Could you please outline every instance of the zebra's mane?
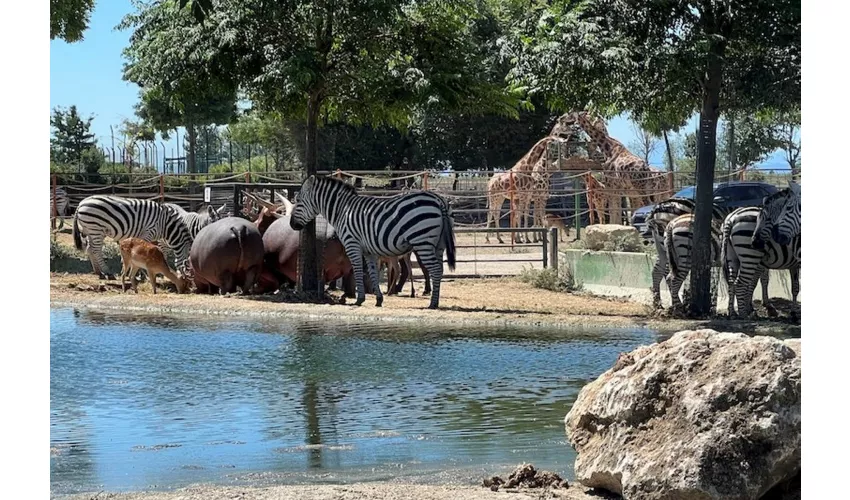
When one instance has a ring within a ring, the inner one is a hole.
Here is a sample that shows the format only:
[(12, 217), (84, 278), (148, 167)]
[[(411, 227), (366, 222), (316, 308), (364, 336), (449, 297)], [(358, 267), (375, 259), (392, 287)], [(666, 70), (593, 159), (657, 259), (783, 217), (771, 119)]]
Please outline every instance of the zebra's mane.
[(765, 197), (763, 200), (763, 206), (766, 207), (771, 203), (781, 198), (789, 197), (795, 195), (790, 188), (785, 188)]
[(333, 177), (328, 176), (326, 177), (316, 177), (316, 180), (327, 183), (339, 185), (345, 191), (353, 195), (357, 195), (356, 187), (340, 179)]

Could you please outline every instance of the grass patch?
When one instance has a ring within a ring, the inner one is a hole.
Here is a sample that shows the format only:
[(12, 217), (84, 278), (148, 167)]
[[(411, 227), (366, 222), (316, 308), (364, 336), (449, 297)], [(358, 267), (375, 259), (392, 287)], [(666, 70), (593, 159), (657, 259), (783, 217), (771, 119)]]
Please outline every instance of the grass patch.
[(556, 269), (552, 267), (542, 269), (526, 268), (524, 267), (518, 277), (520, 281), (529, 284), (533, 287), (558, 292), (564, 292), (568, 293), (580, 291), (582, 287), (575, 279), (565, 258), (561, 258), (560, 266)]
[[(54, 239), (50, 240), (50, 271), (59, 273), (63, 272), (74, 273), (92, 273), (92, 267), (87, 255), (83, 252), (79, 252), (72, 246), (65, 244)], [(112, 241), (105, 241), (103, 248), (103, 254), (106, 261), (107, 268), (117, 274), (121, 271), (121, 264), (120, 253), (117, 245)]]

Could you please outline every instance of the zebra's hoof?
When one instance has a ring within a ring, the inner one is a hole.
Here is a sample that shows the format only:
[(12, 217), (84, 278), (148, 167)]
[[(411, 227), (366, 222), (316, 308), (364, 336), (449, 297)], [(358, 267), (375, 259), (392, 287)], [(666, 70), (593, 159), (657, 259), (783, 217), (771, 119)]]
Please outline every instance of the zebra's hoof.
[(365, 302), (365, 298), (363, 299), (359, 299), (354, 302), (354, 306), (360, 306)]
[(430, 309), (434, 310), (438, 309), (438, 305), (434, 304), (430, 304), (428, 307), (428, 309)]

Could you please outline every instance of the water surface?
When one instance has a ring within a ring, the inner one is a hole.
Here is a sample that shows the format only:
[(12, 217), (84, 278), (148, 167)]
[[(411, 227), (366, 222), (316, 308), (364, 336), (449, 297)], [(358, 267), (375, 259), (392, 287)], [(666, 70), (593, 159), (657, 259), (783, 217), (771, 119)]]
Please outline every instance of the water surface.
[(651, 330), (639, 328), (578, 331), (427, 326), (423, 324), (329, 323), (283, 319), (245, 322), (100, 313), (51, 308), (51, 489), (55, 493), (173, 488), (199, 482), (243, 482), (312, 483), (394, 479), (415, 482), (473, 482), (487, 474), (504, 473), (523, 460), (571, 478), (575, 455), (565, 438), (563, 420), (581, 387), (612, 366), (619, 353), (664, 339)]

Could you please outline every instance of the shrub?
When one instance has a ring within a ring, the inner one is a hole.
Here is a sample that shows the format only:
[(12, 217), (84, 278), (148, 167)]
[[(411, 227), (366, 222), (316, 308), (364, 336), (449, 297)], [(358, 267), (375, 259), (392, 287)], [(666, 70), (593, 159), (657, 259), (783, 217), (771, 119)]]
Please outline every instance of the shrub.
[(534, 287), (557, 292), (573, 292), (581, 290), (581, 284), (576, 281), (566, 260), (563, 257), (557, 270), (551, 267), (545, 269), (523, 268), (519, 277), (520, 281), (530, 284)]

